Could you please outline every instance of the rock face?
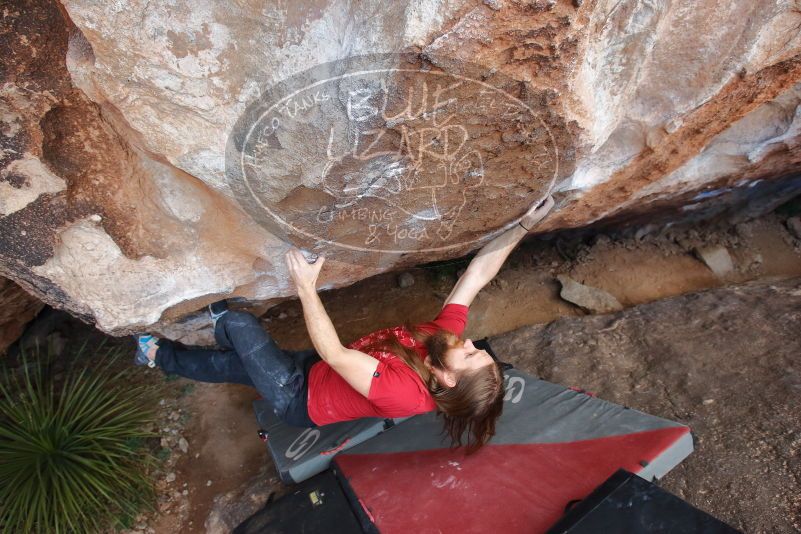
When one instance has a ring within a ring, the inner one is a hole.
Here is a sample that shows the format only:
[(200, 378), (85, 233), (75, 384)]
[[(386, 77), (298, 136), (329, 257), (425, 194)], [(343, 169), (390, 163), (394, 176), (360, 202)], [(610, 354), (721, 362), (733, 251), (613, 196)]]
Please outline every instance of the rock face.
[(207, 1), (109, 3), (35, 0), (8, 6), (0, 26), (2, 52), (0, 186), (0, 272), (43, 299), (117, 334), (163, 327), (223, 296), (237, 296), (260, 308), (294, 293), (282, 259), (290, 243), (328, 256), (320, 286), (335, 287), (390, 269), (465, 254), (511, 223), (550, 190), (558, 193), (558, 208), (540, 227), (544, 231), (585, 226), (600, 221), (650, 220), (667, 209), (674, 217), (705, 212), (711, 206), (747, 200), (765, 191), (783, 199), (799, 182), (785, 179), (801, 170), (801, 13), (790, 0), (734, 0), (730, 2), (640, 1), (501, 0), (479, 4), (462, 0), (351, 3), (340, 0), (262, 5)]
[(33, 319), (44, 306), (42, 302), (23, 291), (18, 285), (7, 279), (0, 278), (0, 354), (3, 354), (10, 345), (19, 338), (28, 322)]

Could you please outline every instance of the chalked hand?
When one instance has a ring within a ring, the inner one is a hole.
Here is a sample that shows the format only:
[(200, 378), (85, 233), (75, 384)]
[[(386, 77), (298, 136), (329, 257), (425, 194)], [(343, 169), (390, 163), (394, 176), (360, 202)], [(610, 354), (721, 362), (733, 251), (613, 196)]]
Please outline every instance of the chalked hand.
[(325, 261), (325, 257), (321, 255), (309, 255), (314, 257), (314, 261), (310, 262), (299, 249), (293, 247), (285, 255), (288, 270), (298, 290), (305, 289), (310, 289), (314, 290), (319, 273)]
[(544, 200), (533, 206), (521, 217), (519, 224), (525, 229), (529, 231), (538, 223), (547, 216), (554, 205), (554, 201), (552, 196), (548, 195)]

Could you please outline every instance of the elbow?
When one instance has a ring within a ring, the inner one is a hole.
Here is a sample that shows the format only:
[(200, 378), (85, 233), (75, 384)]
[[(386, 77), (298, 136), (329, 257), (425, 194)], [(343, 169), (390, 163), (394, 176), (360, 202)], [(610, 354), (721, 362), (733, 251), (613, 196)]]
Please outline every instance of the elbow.
[(330, 365), (333, 366), (343, 359), (347, 349), (340, 344), (332, 344), (332, 345), (325, 347), (318, 351), (321, 358), (325, 361)]

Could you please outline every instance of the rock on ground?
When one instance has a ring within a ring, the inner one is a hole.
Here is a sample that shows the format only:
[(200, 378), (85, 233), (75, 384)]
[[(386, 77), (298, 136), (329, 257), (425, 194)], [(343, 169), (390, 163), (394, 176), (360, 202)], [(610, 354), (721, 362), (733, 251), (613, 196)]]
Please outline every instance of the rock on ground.
[(611, 294), (601, 289), (585, 285), (578, 282), (566, 275), (560, 274), (557, 278), (562, 287), (560, 293), (561, 298), (576, 305), (589, 312), (599, 314), (609, 313), (619, 311), (623, 308), (622, 304)]
[(271, 494), (284, 492), (287, 488), (280, 484), (277, 479), (272, 476), (272, 467), (265, 464), (264, 468), (241, 487), (216, 497), (205, 523), (206, 531), (211, 534), (220, 534), (230, 532), (241, 523), (260, 509), (266, 504)]
[[(762, 206), (779, 202), (799, 186), (792, 174), (801, 170), (801, 34), (797, 31), (801, 16), (791, 1), (763, 0), (645, 2), (641, 0), (574, 2), (419, 0), (408, 2), (301, 1), (259, 7), (220, 0), (110, 2), (33, 0), (8, 4), (0, 24), (3, 78), (0, 84), (0, 272), (48, 304), (68, 311), (115, 335), (163, 329), (220, 297), (238, 296), (258, 312), (295, 293), (282, 258), (292, 243), (329, 257), (319, 282), (324, 289), (345, 285), (383, 271), (460, 256), (477, 248), (488, 234), (511, 223), (552, 188), (559, 192), (557, 209), (537, 231), (582, 227), (597, 221), (661, 223), (679, 217), (701, 217), (760, 200)], [(341, 85), (337, 94), (311, 93), (280, 108), (280, 124), (293, 124), (293, 135), (266, 128), (258, 131), (253, 182), (233, 180), (225, 158), (242, 143), (237, 121), (268, 89), (319, 64), (366, 54), (403, 52), (394, 65), (459, 81), (447, 86), (450, 98), (434, 101), (437, 84), (424, 85), (411, 75), (392, 74), (389, 87)], [(465, 78), (501, 84), (498, 100), (483, 101)], [(310, 223), (311, 236), (274, 219), (275, 212)], [(383, 94), (398, 106), (379, 116), (373, 101)], [(332, 244), (331, 235), (345, 237), (350, 248)], [(173, 327), (169, 336), (179, 338), (187, 333)], [(438, 122), (446, 108), (451, 122)]]
[(696, 254), (718, 278), (725, 279), (734, 272), (734, 264), (730, 255), (725, 246), (719, 245), (712, 245), (695, 249)]
[(398, 286), (403, 289), (407, 288), (412, 286), (415, 282), (414, 276), (408, 272), (404, 272), (399, 275), (397, 280)]
[(601, 398), (690, 425), (695, 439), (695, 452), (662, 480), (662, 486), (744, 532), (789, 533), (801, 531), (801, 412), (796, 401), (801, 390), (801, 279), (763, 283), (705, 291), (646, 304), (609, 315), (558, 319), (548, 324), (525, 327), (489, 340), (500, 358), (543, 379), (595, 392)]
[(801, 217), (797, 216), (795, 217), (791, 217), (787, 219), (787, 227), (796, 240), (801, 240)]

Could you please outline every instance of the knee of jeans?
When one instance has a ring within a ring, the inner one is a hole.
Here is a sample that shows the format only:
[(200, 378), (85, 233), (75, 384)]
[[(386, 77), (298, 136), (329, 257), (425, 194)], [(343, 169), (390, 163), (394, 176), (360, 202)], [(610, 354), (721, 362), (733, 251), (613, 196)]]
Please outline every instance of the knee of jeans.
[(296, 370), (295, 372), (290, 374), (287, 379), (283, 382), (282, 386), (290, 395), (294, 395), (298, 393), (302, 388), (305, 382), (305, 378), (302, 372)]
[(273, 382), (281, 388), (284, 393), (288, 392), (293, 393), (297, 387), (298, 382), (303, 380), (303, 376), (298, 374), (296, 370), (278, 365), (280, 366), (269, 366), (265, 370), (267, 374)]

